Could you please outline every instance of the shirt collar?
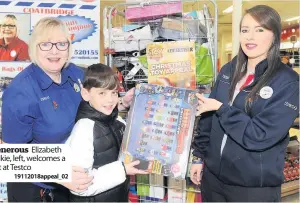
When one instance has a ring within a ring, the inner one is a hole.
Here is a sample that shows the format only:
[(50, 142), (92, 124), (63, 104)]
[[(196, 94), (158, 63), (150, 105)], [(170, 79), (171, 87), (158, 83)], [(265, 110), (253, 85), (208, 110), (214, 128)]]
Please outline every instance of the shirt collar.
[(0, 38), (0, 46), (8, 49), (12, 47), (16, 47), (14, 46), (17, 45), (19, 41), (19, 39), (20, 38), (16, 37), (7, 45), (5, 45), (3, 37), (1, 40)]
[(75, 121), (76, 123), (79, 119), (88, 118), (94, 121), (98, 121), (106, 124), (110, 124), (117, 119), (118, 114), (118, 110), (117, 105), (114, 109), (110, 115), (106, 115), (103, 113), (97, 110), (91, 106), (90, 105), (89, 103), (83, 100), (82, 100), (78, 108), (78, 111), (76, 117), (76, 121)]
[(4, 44), (4, 39), (2, 39), (4, 38), (0, 39), (0, 47), (6, 47)]
[[(264, 73), (268, 67), (268, 63), (267, 59), (265, 59), (261, 61), (256, 65), (255, 72), (255, 80), (264, 74)], [(237, 56), (233, 58), (231, 62), (231, 75), (233, 75), (236, 68), (237, 60)]]
[(267, 59), (265, 59), (263, 60), (256, 65), (255, 71), (255, 75), (257, 75), (259, 77), (263, 75), (268, 67), (268, 63)]
[[(42, 89), (44, 90), (49, 88), (52, 84), (56, 84), (55, 83), (40, 67), (36, 65), (34, 65), (35, 67), (35, 74), (39, 84), (41, 88)], [(58, 85), (62, 85), (66, 83), (70, 79), (72, 79), (74, 81), (73, 75), (71, 74), (69, 70), (69, 66), (63, 68), (61, 72), (61, 84)]]

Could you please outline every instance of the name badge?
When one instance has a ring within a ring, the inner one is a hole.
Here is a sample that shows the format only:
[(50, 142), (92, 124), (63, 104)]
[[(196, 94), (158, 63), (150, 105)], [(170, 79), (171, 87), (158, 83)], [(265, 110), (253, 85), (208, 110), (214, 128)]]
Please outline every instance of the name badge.
[(75, 92), (79, 92), (80, 90), (80, 88), (78, 84), (76, 83), (74, 83), (74, 87), (73, 85)]
[(270, 86), (266, 86), (264, 87), (260, 90), (260, 94), (259, 92), (261, 98), (265, 99), (269, 99), (272, 95), (273, 94), (273, 90)]
[(10, 53), (11, 58), (12, 57), (15, 57), (17, 54), (15, 50), (12, 50)]

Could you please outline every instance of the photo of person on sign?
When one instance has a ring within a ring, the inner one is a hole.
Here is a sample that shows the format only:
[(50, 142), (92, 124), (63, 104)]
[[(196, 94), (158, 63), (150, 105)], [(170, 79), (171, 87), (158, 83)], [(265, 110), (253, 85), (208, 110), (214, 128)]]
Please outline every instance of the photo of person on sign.
[(1, 38), (0, 39), (0, 61), (29, 61), (28, 48), (28, 47), (27, 43), (22, 40), (18, 37), (19, 32), (19, 28), (17, 25), (17, 18), (15, 15), (11, 14), (6, 14), (2, 19), (0, 25), (1, 23), (0, 34)]

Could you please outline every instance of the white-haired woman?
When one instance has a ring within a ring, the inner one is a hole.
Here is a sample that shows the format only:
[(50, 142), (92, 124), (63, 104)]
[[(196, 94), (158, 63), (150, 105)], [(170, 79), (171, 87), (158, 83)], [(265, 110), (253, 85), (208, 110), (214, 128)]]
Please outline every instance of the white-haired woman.
[(1, 23), (0, 30), (0, 37), (1, 35), (0, 44), (0, 61), (27, 61), (29, 60), (28, 49), (28, 45), (22, 40), (18, 38), (17, 34), (18, 30), (17, 23), (17, 19), (15, 15), (7, 14), (9, 15), (6, 15)]

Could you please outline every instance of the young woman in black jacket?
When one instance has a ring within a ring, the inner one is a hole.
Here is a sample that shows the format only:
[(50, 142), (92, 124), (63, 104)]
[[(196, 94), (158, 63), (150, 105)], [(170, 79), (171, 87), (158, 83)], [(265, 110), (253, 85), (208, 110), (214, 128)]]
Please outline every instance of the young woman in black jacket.
[[(280, 201), (281, 195), (281, 185), (283, 181), (284, 156), (289, 140), (288, 130), (299, 113), (299, 75), (280, 61), (280, 54), (281, 20), (279, 14), (273, 9), (264, 5), (259, 5), (247, 10), (240, 24), (240, 48), (237, 56), (222, 68), (209, 98), (198, 95), (199, 103), (198, 110), (201, 117), (198, 126), (198, 132), (193, 142), (193, 163), (191, 169), (191, 180), (196, 184), (201, 184), (203, 201), (233, 201), (237, 202), (256, 201), (266, 202), (271, 201)], [(201, 181), (201, 173), (204, 164), (203, 176)]]

